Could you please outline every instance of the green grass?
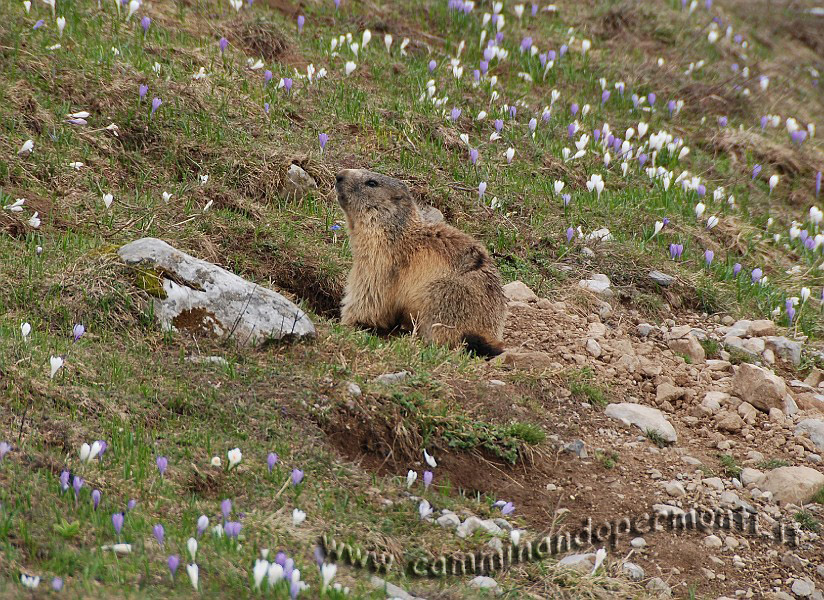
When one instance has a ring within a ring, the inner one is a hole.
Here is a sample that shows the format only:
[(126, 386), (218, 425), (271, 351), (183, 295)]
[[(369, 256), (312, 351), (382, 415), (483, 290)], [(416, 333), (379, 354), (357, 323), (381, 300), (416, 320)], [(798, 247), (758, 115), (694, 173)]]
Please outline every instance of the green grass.
[(799, 523), (800, 527), (805, 530), (817, 533), (821, 528), (821, 523), (808, 511), (797, 511), (793, 516), (794, 520)]
[(646, 430), (645, 435), (651, 442), (660, 448), (665, 448), (668, 444), (667, 440), (658, 432), (654, 430)]
[(719, 457), (724, 474), (730, 477), (738, 477), (743, 469), (732, 455), (728, 454), (721, 454)]
[(780, 459), (769, 459), (762, 462), (758, 464), (758, 468), (762, 470), (771, 470), (782, 467), (788, 466), (789, 464), (786, 460)]
[(594, 374), (589, 367), (568, 373), (567, 384), (574, 398), (587, 402), (594, 406), (602, 408), (606, 407), (609, 403), (607, 396), (607, 392), (604, 388), (593, 382)]

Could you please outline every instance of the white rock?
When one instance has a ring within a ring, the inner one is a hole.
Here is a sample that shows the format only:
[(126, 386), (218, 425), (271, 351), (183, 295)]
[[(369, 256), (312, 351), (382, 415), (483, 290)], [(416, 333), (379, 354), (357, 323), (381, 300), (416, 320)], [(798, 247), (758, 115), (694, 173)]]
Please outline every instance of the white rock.
[(316, 333), (313, 324), (302, 310), (278, 293), (246, 280), (215, 265), (188, 255), (155, 238), (142, 238), (119, 248), (118, 255), (128, 265), (156, 272), (165, 298), (152, 297), (154, 314), (164, 330), (186, 329), (237, 340), (241, 344), (256, 344), (272, 339), (314, 337)]
[(605, 410), (606, 416), (619, 420), (626, 424), (636, 426), (643, 432), (652, 431), (658, 434), (666, 441), (672, 443), (677, 442), (677, 434), (674, 428), (661, 411), (655, 408), (643, 405), (625, 402), (609, 404)]
[(824, 473), (810, 467), (802, 466), (788, 466), (774, 469), (766, 473), (759, 486), (762, 490), (771, 492), (776, 499), (783, 503), (790, 503), (798, 505), (809, 502), (814, 495), (824, 486)]
[(806, 434), (817, 448), (824, 451), (824, 420), (811, 418), (800, 421), (796, 427), (795, 432), (795, 436), (801, 436)]
[(590, 279), (579, 281), (579, 286), (584, 289), (593, 293), (608, 296), (612, 295), (611, 283), (608, 277), (603, 274), (595, 274)]
[(815, 584), (808, 580), (796, 579), (793, 583), (791, 590), (798, 597), (807, 597), (812, 596), (815, 589)]
[(503, 286), (503, 290), (505, 295), (509, 301), (532, 302), (537, 302), (539, 299), (537, 295), (527, 286), (522, 281), (513, 281)]

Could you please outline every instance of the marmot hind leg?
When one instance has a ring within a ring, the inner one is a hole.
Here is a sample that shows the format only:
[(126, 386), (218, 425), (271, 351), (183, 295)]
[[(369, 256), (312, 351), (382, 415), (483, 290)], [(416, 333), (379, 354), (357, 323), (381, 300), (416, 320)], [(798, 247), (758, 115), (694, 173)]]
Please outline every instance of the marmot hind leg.
[(481, 356), (494, 356), (501, 353), (502, 349), (497, 340), (496, 306), (491, 306), (491, 300), (485, 297), (483, 290), (453, 279), (443, 279), (433, 282), (427, 290), (426, 301), (418, 316), (417, 328), (420, 335), (428, 341), (454, 348), (463, 346)]

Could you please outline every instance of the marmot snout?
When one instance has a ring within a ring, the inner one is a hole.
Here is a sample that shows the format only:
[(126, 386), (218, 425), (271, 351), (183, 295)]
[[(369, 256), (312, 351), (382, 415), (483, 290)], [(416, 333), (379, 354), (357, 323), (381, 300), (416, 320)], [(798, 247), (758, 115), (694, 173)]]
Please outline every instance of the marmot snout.
[(506, 301), (497, 269), (483, 246), (471, 237), (446, 224), (425, 222), (408, 189), (401, 181), (367, 170), (345, 169), (336, 176), (336, 187), (339, 203), (345, 212), (353, 256), (353, 267), (349, 275), (342, 305), (342, 323), (389, 330), (399, 325), (418, 331), (426, 340), (455, 347), (463, 344), (483, 355), (500, 354), (506, 307)]

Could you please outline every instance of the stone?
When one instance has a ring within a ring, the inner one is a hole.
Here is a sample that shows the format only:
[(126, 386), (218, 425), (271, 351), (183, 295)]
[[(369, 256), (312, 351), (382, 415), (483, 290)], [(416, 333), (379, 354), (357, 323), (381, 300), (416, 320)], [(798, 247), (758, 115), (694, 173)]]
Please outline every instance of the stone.
[(397, 586), (374, 575), (370, 576), (370, 583), (374, 588), (383, 590), (388, 598), (403, 600), (425, 600), (423, 599), (412, 595), (405, 590)]
[(432, 224), (436, 224), (444, 221), (444, 217), (442, 212), (435, 207), (430, 205), (431, 206), (420, 207), (420, 211), (423, 221)]
[(753, 321), (747, 320), (739, 320), (729, 327), (724, 335), (725, 338), (730, 337), (734, 337), (743, 338), (749, 336), (749, 329)]
[(660, 598), (668, 598), (672, 596), (672, 591), (669, 585), (659, 577), (656, 577), (649, 580), (646, 585), (646, 589), (652, 593), (656, 594)]
[(802, 598), (811, 596), (815, 590), (815, 585), (811, 581), (803, 579), (797, 579), (792, 583), (791, 591), (798, 597), (802, 597)]
[(656, 403), (659, 404), (663, 402), (671, 402), (683, 397), (687, 390), (683, 388), (675, 386), (667, 381), (657, 386), (656, 393)]
[(729, 399), (730, 395), (726, 393), (717, 391), (711, 391), (706, 393), (701, 403), (700, 404), (714, 413), (720, 410), (722, 403), (726, 403)]
[(588, 324), (587, 335), (588, 338), (594, 338), (599, 339), (605, 336), (607, 331), (607, 327), (603, 323), (597, 322), (592, 322)]
[(645, 576), (645, 571), (638, 565), (634, 563), (630, 562), (625, 562), (622, 567), (622, 571), (627, 574), (630, 580), (637, 582), (643, 580)]
[(631, 540), (630, 545), (634, 548), (639, 549), (643, 548), (647, 546), (647, 544), (646, 540), (642, 537), (636, 537)]
[(559, 561), (559, 565), (581, 572), (590, 572), (594, 566), (595, 560), (595, 553), (586, 553), (584, 554), (576, 554), (565, 556)]
[(715, 415), (716, 426), (719, 430), (734, 433), (739, 432), (745, 425), (744, 420), (737, 414), (727, 411), (722, 411)]
[(785, 421), (785, 416), (782, 410), (778, 408), (774, 407), (769, 410), (769, 417), (770, 421), (781, 424)]
[(739, 476), (741, 483), (746, 487), (753, 485), (758, 485), (764, 477), (764, 473), (760, 470), (748, 467), (744, 467)]
[(474, 588), (490, 590), (493, 593), (497, 595), (502, 592), (498, 583), (495, 579), (487, 576), (477, 576), (471, 580), (470, 579), (469, 585)]
[(773, 407), (784, 408), (784, 400), (787, 393), (785, 381), (773, 372), (761, 367), (747, 363), (742, 363), (737, 368), (733, 377), (732, 386), (734, 394), (763, 412), (767, 412)]
[(481, 519), (473, 516), (468, 518), (456, 528), (456, 534), (461, 538), (465, 538), (470, 536), (478, 529), (482, 528)]
[(447, 529), (454, 529), (458, 527), (461, 523), (460, 518), (453, 513), (449, 514), (445, 514), (441, 516), (436, 519), (436, 523), (440, 526)]
[(747, 402), (742, 402), (737, 408), (738, 414), (749, 424), (753, 424), (755, 421), (757, 413), (757, 409)]
[(552, 356), (547, 353), (538, 351), (527, 351), (507, 350), (495, 359), (499, 364), (508, 365), (517, 368), (531, 370), (543, 370), (557, 367), (556, 361)]
[(595, 274), (589, 279), (579, 281), (579, 287), (590, 292), (604, 296), (612, 296), (611, 283), (609, 279), (605, 274)]
[(353, 382), (349, 382), (347, 385), (347, 392), (354, 397), (358, 397), (362, 395), (362, 391), (359, 385)]
[(704, 361), (706, 357), (704, 349), (696, 337), (692, 334), (690, 326), (674, 327), (667, 335), (666, 339), (668, 346), (674, 353), (686, 355), (694, 363), (699, 363)]
[(576, 456), (581, 459), (585, 459), (589, 457), (586, 449), (585, 444), (582, 440), (579, 439), (565, 445), (563, 449), (565, 451), (575, 455)]
[(672, 443), (677, 442), (677, 434), (674, 428), (661, 411), (655, 408), (637, 404), (624, 402), (609, 404), (605, 410), (606, 416), (619, 420), (628, 425), (633, 425), (639, 428), (643, 432), (652, 431), (658, 434), (666, 441)]
[(684, 510), (676, 506), (671, 505), (667, 504), (653, 504), (652, 508), (655, 513), (662, 516), (669, 517), (676, 516), (680, 516), (684, 514)]
[(589, 338), (586, 343), (586, 350), (589, 354), (595, 358), (600, 357), (602, 353), (602, 349), (599, 343), (595, 339)]
[(185, 357), (185, 362), (189, 362), (195, 364), (213, 364), (224, 367), (229, 367), (229, 362), (225, 358), (218, 356), (193, 356), (195, 355)]
[(824, 485), (824, 473), (810, 467), (802, 466), (788, 466), (774, 469), (765, 474), (764, 478), (758, 484), (760, 489), (771, 492), (776, 499), (783, 503), (790, 503), (798, 505), (809, 502), (812, 498)]
[(153, 288), (150, 292), (154, 315), (165, 331), (187, 330), (235, 340), (242, 345), (257, 345), (269, 340), (312, 338), (316, 336), (315, 327), (304, 311), (278, 293), (244, 279), (222, 268), (184, 253), (157, 238), (143, 238), (120, 247), (118, 254), (127, 265), (134, 267), (138, 281), (150, 282)]
[(397, 384), (405, 380), (410, 374), (408, 371), (402, 371), (400, 372), (383, 374), (376, 377), (372, 380), (373, 382), (385, 385)]
[(655, 327), (649, 324), (645, 323), (640, 323), (642, 324), (637, 325), (636, 330), (640, 337), (648, 337), (655, 329)]
[(809, 419), (804, 419), (797, 424), (795, 431), (795, 435), (798, 436), (806, 435), (819, 450), (824, 450), (824, 420), (811, 418)]
[(649, 273), (649, 278), (654, 282), (659, 285), (663, 287), (669, 287), (673, 283), (675, 279), (673, 276), (669, 275), (657, 270), (654, 270)]
[(724, 491), (724, 484), (720, 477), (712, 477), (708, 478), (702, 479), (702, 483), (706, 486), (717, 491)]
[(805, 384), (810, 386), (816, 389), (824, 380), (824, 371), (822, 371), (817, 368), (813, 368), (807, 376), (804, 381)]
[(766, 347), (773, 351), (776, 356), (786, 361), (790, 362), (795, 366), (800, 365), (803, 345), (801, 342), (792, 341), (785, 337), (781, 336), (771, 336), (764, 338), (766, 343)]
[(682, 497), (686, 495), (686, 491), (681, 483), (677, 481), (672, 481), (665, 484), (665, 490), (668, 495), (674, 497)]
[(774, 322), (770, 320), (763, 319), (761, 320), (757, 320), (750, 322), (748, 327), (746, 329), (746, 335), (750, 337), (762, 337), (775, 335), (776, 331), (776, 326)]
[(287, 180), (284, 184), (283, 192), (288, 196), (292, 196), (299, 199), (304, 197), (309, 192), (318, 188), (317, 183), (303, 168), (298, 165), (293, 163), (289, 167), (287, 171)]
[(723, 544), (722, 540), (715, 534), (706, 536), (703, 540), (703, 543), (706, 547), (711, 548), (722, 548)]
[(539, 299), (537, 295), (527, 286), (522, 281), (513, 281), (503, 286), (503, 290), (506, 297), (509, 301), (532, 302), (537, 302)]

